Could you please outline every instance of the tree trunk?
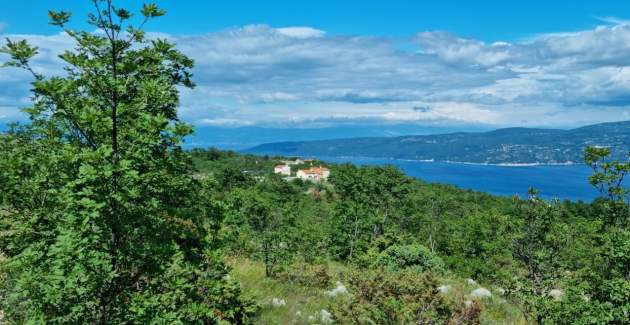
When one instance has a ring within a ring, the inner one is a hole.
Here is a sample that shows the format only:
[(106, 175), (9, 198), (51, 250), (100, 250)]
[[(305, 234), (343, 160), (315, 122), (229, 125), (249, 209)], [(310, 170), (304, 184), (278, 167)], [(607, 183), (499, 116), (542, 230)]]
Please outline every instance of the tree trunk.
[(354, 252), (354, 247), (358, 233), (358, 214), (355, 214), (355, 219), (354, 224), (355, 228), (354, 229), (354, 234), (351, 243), (350, 251), (348, 259), (349, 261), (352, 257)]

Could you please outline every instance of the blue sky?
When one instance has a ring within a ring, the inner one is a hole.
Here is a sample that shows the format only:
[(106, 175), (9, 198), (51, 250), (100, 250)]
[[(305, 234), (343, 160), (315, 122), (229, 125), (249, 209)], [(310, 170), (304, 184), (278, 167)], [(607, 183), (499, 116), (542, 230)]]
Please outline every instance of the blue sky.
[[(517, 126), (570, 127), (600, 122), (630, 119), (630, 22), (630, 1), (377, 1), (373, 0), (267, 1), (186, 1), (164, 0), (158, 2), (169, 14), (146, 27), (154, 37), (165, 37), (178, 44), (182, 51), (195, 59), (196, 90), (182, 92), (181, 117), (198, 125), (300, 127), (338, 126), (349, 123), (371, 125), (405, 123), (425, 126), (468, 127), (475, 126), (492, 127)], [(41, 48), (43, 52), (34, 62), (40, 71), (48, 74), (62, 73), (56, 54), (72, 46), (69, 38), (47, 23), (47, 9), (65, 9), (75, 12), (72, 28), (91, 28), (82, 23), (92, 1), (23, 0), (0, 2), (0, 36), (27, 39)], [(6, 68), (0, 75), (0, 122), (23, 119), (17, 108), (28, 105), (28, 74)], [(115, 1), (132, 9), (139, 7), (140, 1)]]
[[(396, 37), (406, 37), (420, 31), (433, 30), (446, 30), (461, 36), (488, 41), (512, 41), (538, 34), (562, 31), (566, 32), (592, 28), (601, 23), (599, 17), (630, 17), (630, 2), (625, 0), (555, 1), (528, 0), (523, 1), (487, 0), (472, 1), (452, 0), (430, 1), (408, 0), (321, 0), (317, 1), (275, 0), (266, 1), (254, 0), (241, 1), (173, 0), (163, 0), (157, 2), (170, 13), (149, 29), (178, 34), (196, 34), (253, 24), (263, 24), (276, 27), (299, 26), (309, 26), (326, 31), (333, 35), (376, 35)], [(79, 17), (92, 8), (91, 1), (46, 0), (24, 0), (20, 1), (4, 1), (0, 6), (0, 21), (7, 23), (6, 33), (57, 33), (56, 28), (46, 25), (48, 9), (64, 9), (73, 11)], [(139, 8), (141, 1), (117, 1), (120, 5), (130, 8)]]

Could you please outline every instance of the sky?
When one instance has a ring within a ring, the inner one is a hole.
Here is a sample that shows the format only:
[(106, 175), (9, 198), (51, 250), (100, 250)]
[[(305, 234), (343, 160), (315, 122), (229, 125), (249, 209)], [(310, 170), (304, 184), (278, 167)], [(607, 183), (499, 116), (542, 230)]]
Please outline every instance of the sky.
[[(567, 128), (596, 123), (630, 119), (630, 19), (630, 1), (601, 0), (597, 1), (413, 1), (398, 0), (240, 1), (165, 0), (156, 2), (169, 13), (145, 27), (152, 37), (163, 37), (175, 42), (180, 50), (195, 60), (194, 74), (197, 87), (193, 90), (182, 89), (180, 117), (199, 126), (227, 127), (252, 126), (283, 128), (337, 127), (350, 124), (374, 127), (395, 124), (456, 128), (493, 128), (514, 126)], [(72, 41), (55, 27), (48, 25), (47, 9), (73, 11), (70, 28), (94, 30), (84, 22), (92, 1), (31, 0), (13, 1), (0, 0), (0, 38), (25, 39), (40, 47), (40, 53), (33, 61), (34, 69), (47, 75), (63, 74), (63, 64), (56, 55), (73, 46)], [(28, 106), (31, 75), (13, 68), (0, 69), (0, 123), (25, 119), (19, 108)], [(114, 2), (130, 9), (139, 9), (141, 2), (120, 0)]]

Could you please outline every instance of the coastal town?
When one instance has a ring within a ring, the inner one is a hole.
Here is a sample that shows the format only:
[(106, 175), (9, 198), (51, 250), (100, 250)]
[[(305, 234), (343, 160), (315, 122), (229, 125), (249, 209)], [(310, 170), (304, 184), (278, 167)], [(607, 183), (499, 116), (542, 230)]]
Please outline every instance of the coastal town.
[[(327, 181), (330, 175), (330, 171), (328, 168), (321, 166), (312, 166), (315, 160), (311, 159), (304, 159), (296, 158), (292, 160), (286, 160), (275, 166), (274, 173), (282, 175), (287, 180), (300, 179), (305, 181), (318, 182), (323, 182)], [(308, 164), (309, 168), (299, 168), (303, 166)], [(296, 168), (294, 173), (292, 166)]]

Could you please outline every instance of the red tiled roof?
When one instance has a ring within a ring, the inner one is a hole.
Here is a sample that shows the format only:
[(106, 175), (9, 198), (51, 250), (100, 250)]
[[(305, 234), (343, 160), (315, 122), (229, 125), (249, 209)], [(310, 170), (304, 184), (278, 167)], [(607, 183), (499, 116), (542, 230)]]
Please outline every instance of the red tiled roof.
[(303, 171), (305, 173), (310, 174), (314, 174), (323, 175), (324, 172), (329, 171), (329, 169), (324, 167), (311, 167), (311, 168), (304, 170), (300, 170)]

